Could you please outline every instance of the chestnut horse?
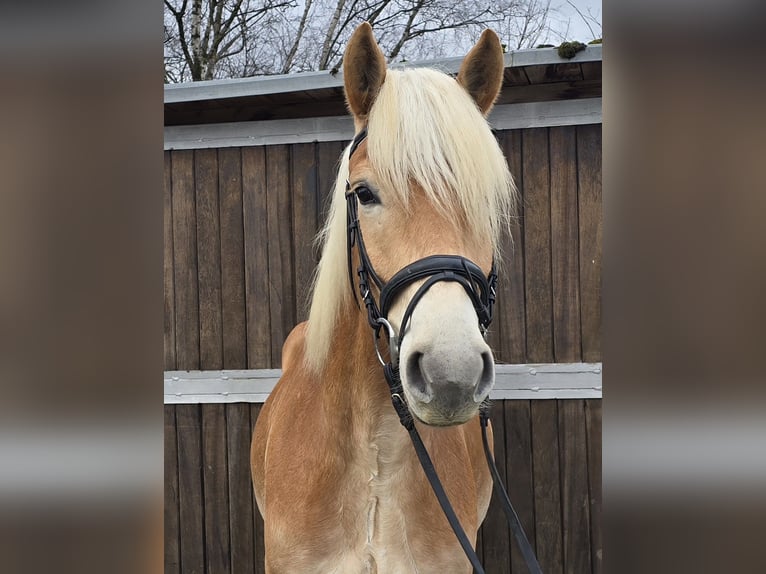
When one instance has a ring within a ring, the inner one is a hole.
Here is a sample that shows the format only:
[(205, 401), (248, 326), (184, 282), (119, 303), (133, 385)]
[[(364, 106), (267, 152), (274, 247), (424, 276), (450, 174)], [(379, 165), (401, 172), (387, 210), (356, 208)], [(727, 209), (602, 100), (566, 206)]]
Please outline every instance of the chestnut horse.
[[(391, 395), (379, 363), (365, 305), (358, 305), (354, 284), (349, 289), (347, 265), (360, 266), (362, 234), (366, 258), (383, 285), (409, 264), (437, 254), (487, 275), (493, 269), (500, 235), (515, 204), (515, 189), (503, 155), (485, 119), (501, 88), (504, 66), (502, 49), (496, 34), (486, 30), (462, 63), (457, 80), (434, 69), (389, 69), (367, 23), (356, 29), (343, 57), (345, 96), (359, 135), (342, 156), (329, 215), (322, 233), (323, 250), (314, 285), (309, 320), (295, 327), (284, 344), (281, 379), (262, 408), (253, 436), (251, 462), (255, 494), (264, 522), (266, 572), (271, 574), (322, 573), (466, 573), (471, 568), (429, 485), (408, 436), (391, 404)], [(400, 288), (385, 312), (394, 339), (379, 353), (388, 358), (397, 349), (403, 395), (461, 524), (472, 544), (489, 505), (492, 483), (483, 455), (478, 410), (494, 385), (494, 364), (469, 286), (443, 279), (418, 292), (424, 278)], [(358, 225), (357, 249), (352, 250), (349, 221)], [(371, 284), (369, 297), (381, 299), (378, 283)], [(349, 197), (355, 209), (348, 220)]]

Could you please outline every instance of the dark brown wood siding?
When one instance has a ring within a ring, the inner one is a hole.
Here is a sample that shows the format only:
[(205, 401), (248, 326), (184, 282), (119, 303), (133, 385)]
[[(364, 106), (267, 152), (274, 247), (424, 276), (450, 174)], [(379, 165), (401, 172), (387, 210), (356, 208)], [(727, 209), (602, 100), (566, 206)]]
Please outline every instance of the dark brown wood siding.
[[(306, 319), (308, 288), (318, 256), (312, 242), (323, 219), (343, 142), (165, 152), (165, 366), (167, 370), (279, 368), (282, 342), (296, 322)], [(497, 361), (512, 363), (601, 361), (601, 124), (505, 131), (498, 134), (520, 192), (519, 216), (512, 222), (512, 238), (506, 238), (495, 318), (490, 337)], [(506, 478), (508, 490), (546, 573), (601, 573), (601, 464), (601, 405), (599, 400), (539, 400), (535, 401), (497, 401), (493, 415), (498, 466)], [(252, 497), (248, 463), (249, 439), (261, 405), (165, 405), (165, 503), (166, 571), (180, 573), (263, 572), (262, 522)], [(479, 539), (479, 552), (489, 573), (526, 571), (500, 508), (493, 502)]]
[[(601, 400), (583, 400), (507, 400), (494, 402), (492, 417), (497, 462), (512, 501), (539, 558), (544, 573), (601, 573), (600, 489)], [(166, 572), (250, 574), (263, 571), (262, 523), (252, 492), (249, 464), (249, 440), (261, 405), (229, 404), (165, 405), (166, 492), (165, 497)], [(522, 558), (507, 526), (502, 510), (494, 496), (476, 548), (488, 574), (527, 572)]]
[[(342, 145), (338, 142), (166, 152), (166, 191), (165, 306), (166, 369), (279, 368), (282, 342), (296, 322), (306, 319), (310, 281), (318, 258), (313, 242), (323, 218)], [(512, 224), (513, 241), (506, 241), (496, 314), (490, 335), (497, 361), (512, 363), (601, 361), (601, 125), (506, 130), (498, 135), (521, 194), (519, 216)]]

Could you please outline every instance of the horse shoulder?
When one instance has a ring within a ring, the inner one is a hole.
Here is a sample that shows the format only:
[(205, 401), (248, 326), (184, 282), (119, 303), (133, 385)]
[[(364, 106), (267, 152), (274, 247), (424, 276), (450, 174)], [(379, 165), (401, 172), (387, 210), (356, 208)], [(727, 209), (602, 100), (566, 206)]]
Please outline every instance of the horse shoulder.
[(302, 359), (306, 333), (308, 322), (304, 321), (294, 327), (284, 342), (282, 349), (282, 368), (283, 372), (295, 365), (297, 360)]
[(284, 342), (282, 350), (282, 375), (262, 407), (257, 419), (251, 445), (250, 457), (251, 469), (256, 500), (262, 515), (264, 508), (263, 494), (265, 483), (266, 450), (271, 429), (271, 415), (274, 410), (279, 410), (279, 397), (290, 378), (290, 372), (295, 370), (302, 360), (307, 322), (304, 321), (294, 327)]

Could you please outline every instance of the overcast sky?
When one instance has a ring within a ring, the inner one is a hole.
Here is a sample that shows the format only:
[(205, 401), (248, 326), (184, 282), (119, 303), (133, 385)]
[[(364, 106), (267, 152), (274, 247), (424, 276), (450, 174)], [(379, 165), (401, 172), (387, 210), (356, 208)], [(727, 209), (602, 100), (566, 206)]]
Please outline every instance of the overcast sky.
[[(560, 17), (565, 21), (570, 19), (570, 27), (567, 35), (567, 39), (587, 42), (593, 39), (593, 35), (587, 26), (574, 8), (564, 0), (554, 0), (551, 5), (559, 7)], [(584, 15), (588, 16), (589, 12), (601, 23), (602, 19), (602, 4), (601, 0), (570, 0)], [(597, 37), (601, 37), (601, 32), (600, 27), (590, 22), (593, 32)]]

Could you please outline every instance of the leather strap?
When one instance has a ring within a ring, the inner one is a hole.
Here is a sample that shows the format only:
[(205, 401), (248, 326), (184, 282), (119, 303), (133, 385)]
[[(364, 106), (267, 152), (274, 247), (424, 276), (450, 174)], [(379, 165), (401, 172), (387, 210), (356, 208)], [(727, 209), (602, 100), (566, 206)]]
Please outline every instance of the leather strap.
[(502, 480), (489, 447), (487, 433), (487, 428), (489, 417), (485, 409), (483, 407), (480, 417), (482, 432), (482, 441), (486, 459), (492, 475), (494, 489), (501, 503), (509, 525), (513, 533), (518, 546), (523, 556), (530, 574), (543, 574), (533, 549), (525, 533), (520, 520), (514, 508), (502, 483)]
[(349, 152), (349, 160), (358, 147), (367, 136), (368, 131), (366, 126), (359, 132), (355, 136), (352, 142)]
[(411, 283), (430, 276), (430, 280), (425, 283), (411, 301), (400, 330), (400, 340), (403, 335), (406, 320), (417, 302), (432, 284), (442, 280), (459, 282), (465, 289), (471, 300), (483, 329), (487, 328), (491, 320), (489, 306), (490, 292), (489, 279), (475, 263), (463, 257), (454, 255), (432, 255), (413, 262), (395, 274), (383, 287), (380, 294), (380, 310), (381, 316), (386, 317), (394, 300), (401, 290)]
[(422, 468), (443, 511), (466, 556), (477, 574), (485, 574), (482, 566), (450, 503), (424, 444), (415, 426), (413, 418), (405, 401), (402, 393), (398, 367), (393, 367), (389, 363), (384, 368), (384, 372), (391, 391), (392, 402), (402, 424), (408, 432)]

